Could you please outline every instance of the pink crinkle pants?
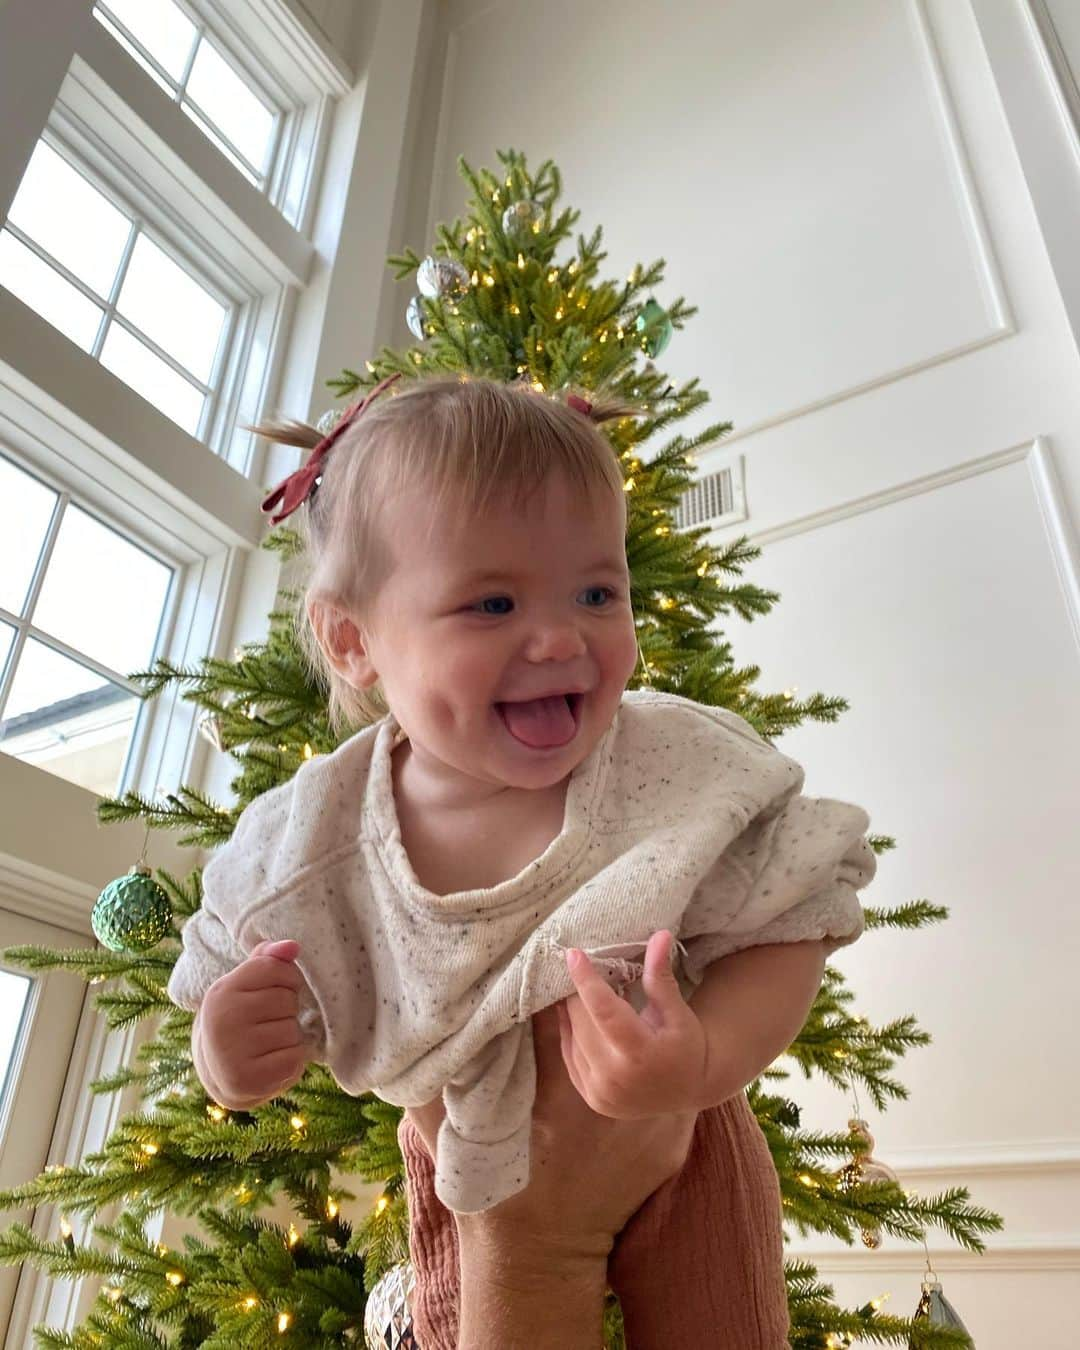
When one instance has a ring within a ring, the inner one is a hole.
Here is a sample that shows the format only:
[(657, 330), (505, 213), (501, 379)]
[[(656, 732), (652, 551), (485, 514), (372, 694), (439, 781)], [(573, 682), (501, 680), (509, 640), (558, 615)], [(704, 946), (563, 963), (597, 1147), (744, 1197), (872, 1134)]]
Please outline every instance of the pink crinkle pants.
[[(628, 1350), (669, 1350), (672, 1346), (695, 1345), (717, 1350), (789, 1350), (789, 1318), (783, 1269), (782, 1213), (778, 1178), (768, 1147), (743, 1092), (699, 1114), (689, 1154), (681, 1170), (656, 1190), (635, 1213), (617, 1237), (608, 1264), (609, 1284), (621, 1301)], [(405, 1163), (410, 1225), (410, 1255), (416, 1278), (412, 1327), (420, 1350), (456, 1350), (459, 1318), (458, 1239), (453, 1215), (434, 1194), (434, 1165), (419, 1133), (406, 1114), (399, 1125), (398, 1138)]]

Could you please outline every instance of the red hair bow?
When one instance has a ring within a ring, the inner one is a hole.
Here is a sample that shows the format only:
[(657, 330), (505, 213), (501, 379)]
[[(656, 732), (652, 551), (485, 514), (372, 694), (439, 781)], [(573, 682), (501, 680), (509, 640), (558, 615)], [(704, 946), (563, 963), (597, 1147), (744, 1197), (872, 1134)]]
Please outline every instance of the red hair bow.
[(263, 513), (268, 513), (281, 503), (282, 509), (270, 518), (273, 525), (279, 524), (310, 497), (317, 479), (323, 471), (325, 458), (332, 447), (353, 422), (381, 392), (400, 377), (400, 373), (395, 373), (383, 379), (360, 401), (350, 407), (331, 430), (314, 448), (307, 462), (281, 482), (262, 502), (261, 509)]
[(568, 405), (587, 416), (591, 414), (592, 407), (592, 403), (576, 395), (572, 394), (567, 397)]

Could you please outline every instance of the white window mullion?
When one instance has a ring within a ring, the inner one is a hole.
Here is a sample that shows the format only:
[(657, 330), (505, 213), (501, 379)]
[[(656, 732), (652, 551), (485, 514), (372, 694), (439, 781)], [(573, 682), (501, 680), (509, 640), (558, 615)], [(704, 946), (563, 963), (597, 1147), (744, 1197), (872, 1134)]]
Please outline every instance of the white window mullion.
[(112, 321), (116, 314), (116, 306), (140, 229), (140, 223), (133, 219), (109, 295), (106, 300), (105, 309), (91, 353), (95, 359), (100, 359), (106, 336)]
[(16, 628), (15, 637), (9, 655), (6, 672), (0, 672), (0, 719), (3, 713), (27, 638), (30, 619), (36, 606), (59, 534), (62, 519), (70, 498), (70, 493), (61, 491), (58, 496), (32, 576), (24, 604), (22, 616), (14, 615), (0, 609), (0, 617)]

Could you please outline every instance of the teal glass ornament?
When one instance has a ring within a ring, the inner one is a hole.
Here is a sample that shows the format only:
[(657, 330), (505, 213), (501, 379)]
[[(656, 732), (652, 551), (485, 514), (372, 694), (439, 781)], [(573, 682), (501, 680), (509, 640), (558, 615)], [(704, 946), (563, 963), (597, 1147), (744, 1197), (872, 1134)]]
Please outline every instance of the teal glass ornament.
[(169, 931), (172, 921), (171, 905), (164, 889), (153, 880), (150, 868), (141, 862), (134, 865), (128, 874), (113, 880), (102, 890), (92, 910), (91, 923), (94, 934), (103, 945), (113, 951), (147, 951), (154, 947)]
[(654, 298), (650, 297), (635, 320), (635, 326), (641, 337), (640, 344), (645, 352), (652, 358), (658, 357), (667, 347), (673, 335), (673, 326), (666, 312)]

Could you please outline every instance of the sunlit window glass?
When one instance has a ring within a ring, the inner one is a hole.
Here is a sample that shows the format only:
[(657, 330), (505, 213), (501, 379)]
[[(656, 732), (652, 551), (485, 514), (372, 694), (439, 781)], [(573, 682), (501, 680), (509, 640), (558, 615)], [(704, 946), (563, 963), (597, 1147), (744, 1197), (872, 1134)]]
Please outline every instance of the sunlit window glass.
[(142, 343), (117, 324), (110, 326), (101, 354), (102, 364), (192, 435), (197, 433), (205, 395)]
[(85, 351), (91, 351), (99, 330), (103, 309), (7, 230), (0, 232), (0, 283), (61, 331)]
[(16, 616), (21, 616), (35, 568), (42, 553), (49, 525), (56, 505), (58, 494), (6, 458), (0, 456), (0, 498), (4, 503), (5, 526), (0, 532), (0, 607)]
[(2, 1107), (12, 1080), (12, 1062), (14, 1053), (28, 1008), (30, 995), (34, 982), (32, 977), (0, 968), (0, 1109)]
[(44, 141), (38, 141), (9, 212), (8, 220), (99, 295), (108, 298), (133, 222)]
[(171, 569), (73, 504), (65, 511), (39, 598), (30, 618), (35, 628), (56, 637), (112, 669), (126, 675), (149, 666), (169, 587)]
[(180, 81), (184, 75), (198, 31), (195, 26), (171, 0), (109, 0), (94, 11), (100, 21), (110, 15), (118, 21), (132, 38), (146, 50), (175, 81)]
[(116, 306), (120, 312), (204, 383), (209, 381), (227, 310), (161, 249), (143, 234), (136, 242)]
[(9, 696), (0, 719), (0, 751), (36, 765), (104, 796), (117, 792), (140, 702), (135, 694), (33, 638), (28, 638), (21, 652)]

